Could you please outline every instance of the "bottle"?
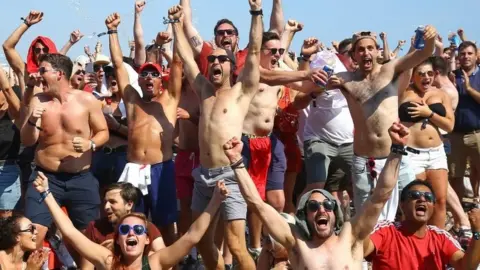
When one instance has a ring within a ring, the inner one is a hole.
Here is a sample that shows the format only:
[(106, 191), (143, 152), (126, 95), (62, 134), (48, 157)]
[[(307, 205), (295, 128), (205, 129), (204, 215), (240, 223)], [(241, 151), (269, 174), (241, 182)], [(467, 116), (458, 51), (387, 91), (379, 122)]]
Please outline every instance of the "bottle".
[(425, 27), (421, 25), (421, 26), (418, 27), (415, 32), (416, 32), (415, 38), (414, 41), (414, 48), (418, 50), (422, 50), (423, 49), (425, 45), (424, 36)]
[(109, 116), (113, 115), (113, 110), (111, 106), (112, 102), (111, 98), (107, 98), (105, 99), (106, 101), (106, 105), (104, 105), (102, 110), (105, 115), (109, 115)]

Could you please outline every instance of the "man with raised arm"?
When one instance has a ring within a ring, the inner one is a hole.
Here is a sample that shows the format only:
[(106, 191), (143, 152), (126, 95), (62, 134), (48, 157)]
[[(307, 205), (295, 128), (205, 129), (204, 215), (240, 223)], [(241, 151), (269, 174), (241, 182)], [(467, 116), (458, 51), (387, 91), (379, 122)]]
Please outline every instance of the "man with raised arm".
[[(42, 80), (43, 92), (36, 94), (30, 101), (21, 130), (21, 141), (26, 146), (38, 145), (36, 149), (35, 158), (36, 170), (31, 176), (30, 183), (36, 176), (37, 172), (42, 172), (51, 179), (51, 190), (60, 204), (66, 206), (69, 213), (73, 218), (74, 225), (81, 230), (86, 228), (89, 222), (98, 217), (100, 200), (98, 189), (98, 181), (89, 171), (92, 159), (92, 154), (97, 147), (101, 147), (108, 139), (109, 135), (106, 122), (103, 116), (100, 104), (92, 94), (70, 88), (69, 81), (73, 66), (72, 61), (66, 56), (59, 54), (44, 54), (39, 59), (39, 73)], [(37, 244), (40, 248), (48, 227), (52, 224), (52, 219), (46, 207), (38, 202), (39, 194), (28, 184), (26, 195), (25, 215), (36, 224), (38, 229)]]
[[(252, 17), (248, 52), (242, 78), (232, 86), (231, 82), (235, 65), (235, 61), (231, 51), (220, 48), (215, 49), (208, 57), (208, 77), (203, 76), (198, 68), (184, 32), (183, 22), (184, 18), (182, 5), (173, 7), (169, 10), (169, 17), (172, 23), (176, 42), (176, 46), (185, 66), (184, 70), (187, 79), (200, 98), (201, 113), (199, 127), (200, 166), (193, 171), (195, 181), (192, 202), (193, 220), (204, 210), (212, 193), (216, 182), (223, 179), (230, 192), (223, 206), (223, 213), (225, 221), (227, 245), (238, 262), (240, 269), (250, 270), (255, 268), (254, 262), (248, 253), (245, 242), (245, 221), (247, 209), (245, 201), (241, 195), (228, 159), (223, 152), (223, 144), (234, 136), (240, 137), (242, 133), (243, 122), (250, 103), (259, 87), (259, 64), (263, 28), (261, 0), (249, 0)], [(198, 249), (207, 268), (212, 269), (224, 269), (223, 260), (214, 244), (215, 226), (211, 226), (209, 230), (199, 244)]]
[(173, 158), (173, 140), (174, 128), (177, 118), (177, 111), (181, 90), (182, 65), (178, 55), (174, 58), (171, 68), (169, 90), (162, 89), (162, 69), (159, 65), (148, 62), (139, 67), (139, 85), (143, 94), (142, 99), (129, 82), (129, 76), (123, 64), (122, 52), (119, 43), (117, 32), (117, 28), (120, 23), (120, 17), (118, 13), (114, 13), (107, 18), (105, 23), (107, 27), (110, 41), (110, 51), (117, 81), (119, 86), (119, 92), (126, 106), (129, 135), (127, 155), (128, 162), (120, 178), (119, 182), (129, 182), (141, 190), (144, 196), (136, 210), (146, 214), (151, 213), (153, 223), (161, 230), (166, 246), (170, 245), (175, 241), (174, 224), (177, 220), (178, 212), (177, 213), (176, 190)]
[[(352, 178), (355, 208), (359, 210), (371, 192), (384, 165), (392, 143), (387, 131), (390, 124), (398, 119), (398, 88), (397, 79), (401, 73), (414, 67), (432, 55), (434, 49), (435, 39), (437, 32), (432, 26), (426, 26), (424, 33), (425, 47), (421, 50), (414, 50), (403, 57), (397, 58), (383, 65), (378, 64), (376, 60), (379, 54), (376, 34), (372, 32), (360, 32), (353, 35), (351, 53), (352, 57), (358, 64), (358, 69), (353, 72), (343, 72), (330, 77), (327, 89), (341, 89), (347, 100), (354, 124), (354, 155), (352, 165)], [(408, 159), (404, 158), (400, 170), (398, 185), (379, 219), (394, 221), (397, 212), (400, 190), (416, 177), (408, 165)]]
[[(393, 143), (392, 151), (389, 155), (372, 195), (367, 199), (363, 207), (351, 221), (343, 223), (341, 208), (330, 193), (322, 189), (313, 189), (303, 195), (300, 199), (294, 217), (279, 213), (269, 205), (263, 202), (243, 163), (241, 152), (243, 145), (241, 141), (235, 137), (224, 145), (224, 151), (229, 160), (238, 182), (242, 194), (247, 202), (261, 218), (271, 236), (280, 244), (287, 249), (292, 269), (361, 269), (364, 254), (363, 249), (363, 241), (370, 235), (385, 204), (390, 197), (397, 181), (399, 170), (403, 149), (407, 142), (409, 132), (407, 128), (399, 123), (393, 123), (388, 132)], [(338, 254), (341, 254), (341, 260), (338, 259)]]

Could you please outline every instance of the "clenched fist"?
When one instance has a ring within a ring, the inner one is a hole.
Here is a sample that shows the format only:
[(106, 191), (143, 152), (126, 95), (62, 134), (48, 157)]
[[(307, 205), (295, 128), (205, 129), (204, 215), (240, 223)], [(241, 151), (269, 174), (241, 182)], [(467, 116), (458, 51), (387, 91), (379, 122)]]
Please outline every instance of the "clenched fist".
[(31, 10), (29, 14), (25, 20), (28, 26), (29, 25), (33, 25), (39, 22), (43, 19), (43, 12), (38, 11), (34, 10)]
[(262, 9), (262, 1), (260, 0), (249, 0), (250, 9), (253, 11), (258, 11)]
[(286, 24), (285, 29), (286, 31), (295, 32), (293, 33), (299, 32), (303, 30), (304, 25), (295, 20), (288, 20), (287, 24)]
[(105, 23), (108, 29), (111, 30), (116, 30), (121, 21), (120, 16), (118, 13), (113, 13), (106, 18)]
[(80, 30), (76, 30), (72, 32), (70, 36), (70, 43), (73, 44), (77, 43), (80, 40), (84, 37), (84, 34), (81, 33)]
[(176, 5), (172, 7), (168, 10), (168, 18), (171, 20), (181, 20), (183, 17), (183, 7), (180, 5)]
[(142, 12), (146, 4), (147, 3), (143, 0), (139, 0), (141, 1), (136, 1), (135, 4), (135, 11), (137, 14)]
[(156, 37), (155, 44), (158, 45), (163, 45), (172, 41), (172, 38), (169, 32), (159, 32)]

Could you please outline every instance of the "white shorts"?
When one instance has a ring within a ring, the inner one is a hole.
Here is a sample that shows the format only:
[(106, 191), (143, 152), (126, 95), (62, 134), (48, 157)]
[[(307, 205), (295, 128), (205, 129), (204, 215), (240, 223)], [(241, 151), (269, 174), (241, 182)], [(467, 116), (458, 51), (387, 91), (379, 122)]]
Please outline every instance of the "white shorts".
[(447, 159), (444, 148), (443, 144), (439, 145), (441, 146), (430, 148), (414, 148), (421, 153), (416, 154), (408, 152), (410, 159), (410, 165), (416, 175), (424, 172), (427, 170), (436, 170), (443, 169), (448, 171), (448, 166)]

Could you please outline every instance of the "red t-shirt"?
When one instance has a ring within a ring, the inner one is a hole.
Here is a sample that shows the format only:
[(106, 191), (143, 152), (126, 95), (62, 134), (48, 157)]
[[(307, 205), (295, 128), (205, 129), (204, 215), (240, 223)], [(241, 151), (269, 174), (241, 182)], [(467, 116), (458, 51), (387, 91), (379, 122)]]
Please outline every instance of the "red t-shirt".
[(445, 267), (450, 261), (454, 253), (462, 249), (459, 243), (446, 231), (433, 226), (428, 226), (426, 234), (424, 238), (419, 238), (413, 235), (407, 235), (403, 232), (401, 223), (394, 223), (386, 221), (377, 224), (370, 238), (375, 246), (375, 250), (367, 259), (372, 262), (372, 270), (393, 270), (397, 269), (408, 270), (424, 270), (445, 269)]
[[(196, 60), (200, 73), (206, 77), (208, 77), (208, 63), (207, 56), (211, 55), (213, 51), (213, 49), (209, 42), (204, 42), (200, 54)], [(239, 75), (244, 66), (248, 52), (248, 47), (243, 50), (239, 50), (235, 55), (236, 68), (234, 73), (235, 79)]]
[[(114, 229), (111, 223), (105, 218), (103, 218), (98, 220), (92, 221), (88, 224), (85, 234), (90, 240), (98, 244), (102, 243), (106, 240), (113, 239), (114, 235)], [(151, 243), (156, 239), (161, 236), (161, 234), (155, 225), (149, 222), (148, 221), (147, 228), (147, 232)]]

